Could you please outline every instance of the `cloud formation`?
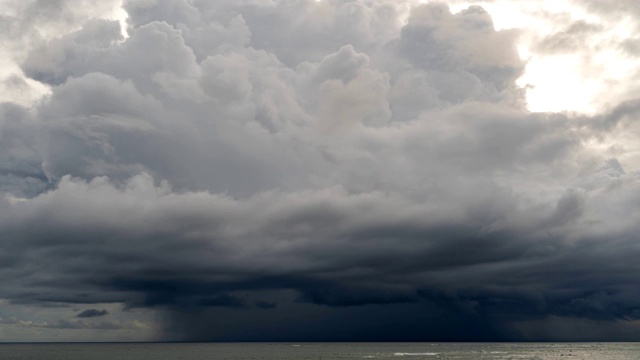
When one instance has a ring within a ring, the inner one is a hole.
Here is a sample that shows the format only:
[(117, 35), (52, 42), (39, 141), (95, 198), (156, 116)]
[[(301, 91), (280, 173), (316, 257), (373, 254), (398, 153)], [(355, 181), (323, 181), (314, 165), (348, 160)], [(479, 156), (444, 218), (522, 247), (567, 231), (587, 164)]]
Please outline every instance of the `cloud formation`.
[(92, 309), (88, 309), (79, 313), (76, 317), (83, 318), (87, 318), (104, 316), (108, 314), (108, 311), (104, 309), (102, 310)]
[[(32, 307), (121, 304), (125, 312), (141, 309), (166, 313), (164, 327), (157, 329), (161, 339), (214, 340), (472, 340), (563, 339), (551, 329), (557, 321), (593, 324), (584, 338), (605, 340), (612, 327), (624, 327), (640, 318), (638, 288), (639, 174), (632, 144), (638, 140), (637, 100), (630, 100), (591, 116), (526, 111), (524, 93), (515, 83), (527, 65), (518, 57), (516, 30), (495, 31), (490, 14), (476, 5), (455, 14), (443, 3), (416, 4), (393, 1), (128, 1), (123, 4), (128, 16), (125, 37), (118, 21), (84, 18), (79, 28), (32, 44), (20, 64), (25, 76), (50, 87), (51, 93), (30, 107), (8, 102), (0, 104), (0, 299)], [(590, 24), (577, 24), (539, 44), (544, 51), (556, 51), (560, 45), (589, 36)], [(38, 327), (107, 329), (115, 323), (77, 320), (50, 322)], [(111, 311), (90, 308), (76, 315), (82, 319), (108, 315)], [(639, 332), (620, 332), (618, 339), (637, 339)], [(25, 7), (15, 18), (28, 19), (31, 7)], [(345, 316), (355, 320), (336, 333)], [(597, 322), (611, 324), (599, 333)], [(91, 3), (77, 7), (89, 11)]]

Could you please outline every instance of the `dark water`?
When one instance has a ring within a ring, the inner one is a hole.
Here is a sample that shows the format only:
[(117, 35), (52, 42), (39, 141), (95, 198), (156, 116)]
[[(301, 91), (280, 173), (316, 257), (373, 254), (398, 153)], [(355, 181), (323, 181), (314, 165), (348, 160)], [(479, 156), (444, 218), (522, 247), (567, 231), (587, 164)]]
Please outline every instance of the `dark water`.
[(274, 343), (157, 343), (134, 344), (128, 343), (93, 344), (0, 344), (0, 360), (53, 359), (59, 360), (100, 359), (128, 359), (153, 360), (176, 359), (193, 360), (216, 359), (395, 359), (574, 359), (598, 359), (617, 360), (640, 359), (640, 343), (433, 343), (308, 343), (296, 344)]

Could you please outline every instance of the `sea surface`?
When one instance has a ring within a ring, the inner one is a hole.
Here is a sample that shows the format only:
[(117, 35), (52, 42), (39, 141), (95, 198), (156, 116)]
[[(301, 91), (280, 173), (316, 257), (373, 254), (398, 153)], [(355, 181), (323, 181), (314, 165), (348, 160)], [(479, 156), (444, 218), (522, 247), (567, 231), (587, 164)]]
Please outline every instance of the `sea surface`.
[(216, 359), (377, 359), (551, 359), (596, 359), (619, 360), (640, 359), (640, 343), (301, 343), (297, 344), (293, 343), (52, 343), (8, 344), (0, 344), (0, 360), (33, 360), (37, 359), (74, 360), (86, 359), (107, 360), (116, 359), (157, 360), (174, 359), (193, 360)]

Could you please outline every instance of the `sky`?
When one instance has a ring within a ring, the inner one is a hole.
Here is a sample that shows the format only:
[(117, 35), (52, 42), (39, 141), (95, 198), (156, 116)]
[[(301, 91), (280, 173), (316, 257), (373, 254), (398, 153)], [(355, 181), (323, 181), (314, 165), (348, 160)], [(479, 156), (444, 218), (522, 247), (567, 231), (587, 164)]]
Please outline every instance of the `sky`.
[(0, 0), (0, 341), (640, 341), (640, 123), (640, 2), (633, 0), (497, 0), (440, 2), (387, 0), (103, 0)]

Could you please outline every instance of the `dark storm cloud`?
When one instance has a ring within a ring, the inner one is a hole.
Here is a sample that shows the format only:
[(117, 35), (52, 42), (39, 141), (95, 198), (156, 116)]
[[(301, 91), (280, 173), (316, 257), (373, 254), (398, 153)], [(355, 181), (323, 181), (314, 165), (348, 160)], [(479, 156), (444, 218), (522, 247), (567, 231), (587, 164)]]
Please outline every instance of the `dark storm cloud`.
[(263, 301), (257, 301), (256, 303), (255, 301), (255, 306), (261, 309), (266, 309), (264, 310), (270, 309), (274, 309), (277, 307), (277, 303), (273, 302)]
[(0, 191), (13, 193), (19, 196), (33, 196), (47, 189), (47, 178), (41, 167), (41, 160), (37, 148), (37, 126), (32, 114), (26, 109), (11, 103), (1, 103), (0, 109)]
[(104, 309), (103, 310), (91, 309), (87, 309), (76, 315), (76, 317), (84, 318), (97, 317), (104, 316), (108, 314), (108, 311)]
[[(346, 1), (207, 2), (174, 0), (158, 2), (126, 1), (130, 37), (123, 39), (117, 22), (91, 19), (80, 29), (34, 47), (21, 65), (26, 75), (52, 86), (50, 95), (30, 109), (3, 103), (0, 114), (0, 189), (7, 195), (0, 198), (0, 297), (14, 304), (122, 304), (126, 310), (144, 308), (167, 312), (165, 335), (170, 340), (469, 340), (524, 339), (551, 319), (626, 322), (640, 319), (637, 289), (638, 176), (633, 164), (589, 146), (625, 126), (635, 139), (636, 102), (625, 102), (607, 112), (589, 117), (525, 111), (523, 93), (514, 83), (525, 67), (516, 54), (517, 32), (494, 30), (490, 16), (477, 6), (453, 15), (444, 3), (408, 7), (393, 1)], [(77, 320), (47, 324), (49, 328), (109, 327)], [(78, 317), (107, 315), (89, 308)]]

